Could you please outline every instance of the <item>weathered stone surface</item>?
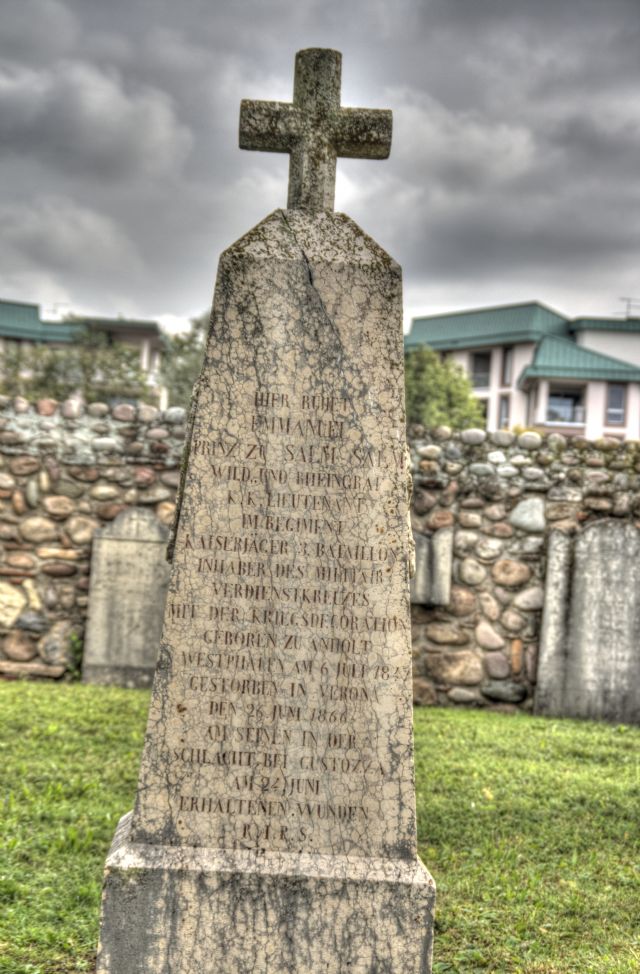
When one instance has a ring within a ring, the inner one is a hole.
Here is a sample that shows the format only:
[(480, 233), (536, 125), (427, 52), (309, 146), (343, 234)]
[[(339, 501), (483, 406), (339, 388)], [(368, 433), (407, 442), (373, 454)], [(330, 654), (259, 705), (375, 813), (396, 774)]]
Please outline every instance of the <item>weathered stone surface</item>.
[(76, 561), (82, 557), (82, 553), (76, 549), (72, 548), (67, 548), (48, 546), (40, 546), (36, 549), (36, 553), (39, 558)]
[(542, 587), (538, 585), (524, 590), (516, 595), (514, 599), (513, 604), (516, 608), (524, 610), (538, 610), (542, 608), (544, 599), (544, 591)]
[(482, 561), (493, 561), (504, 551), (504, 545), (500, 539), (484, 537), (479, 540), (475, 547), (475, 553)]
[(479, 646), (487, 650), (493, 650), (502, 648), (505, 644), (504, 640), (491, 624), (485, 620), (481, 620), (477, 625), (475, 631), (476, 640)]
[(149, 686), (152, 680), (160, 642), (168, 577), (168, 566), (165, 558), (168, 533), (149, 511), (134, 508), (120, 514), (113, 523), (96, 534), (93, 539), (89, 609), (82, 670), (84, 682), (133, 686)]
[(74, 420), (80, 418), (84, 412), (84, 405), (78, 398), (71, 398), (62, 403), (61, 410), (62, 416), (67, 419), (72, 419)]
[(19, 677), (50, 678), (57, 679), (63, 676), (65, 671), (65, 666), (51, 666), (45, 663), (34, 660), (24, 662), (8, 660), (0, 660), (0, 674), (12, 677)]
[(50, 516), (59, 519), (64, 519), (74, 512), (75, 506), (72, 499), (63, 495), (51, 495), (43, 499), (43, 507)]
[(454, 550), (457, 555), (462, 556), (467, 555), (473, 551), (479, 539), (478, 533), (470, 530), (457, 530), (454, 535)]
[(106, 403), (96, 402), (97, 403), (92, 403), (87, 406), (87, 412), (89, 416), (96, 417), (103, 417), (109, 415), (109, 407)]
[(2, 645), (3, 652), (10, 660), (21, 661), (27, 661), (33, 659), (37, 653), (36, 646), (32, 638), (25, 632), (19, 630), (15, 630), (7, 635), (4, 639)]
[(99, 526), (99, 522), (93, 518), (88, 517), (81, 515), (75, 515), (69, 519), (65, 525), (65, 529), (69, 535), (73, 543), (81, 545), (88, 544)]
[(506, 680), (491, 682), (486, 684), (481, 687), (482, 694), (489, 699), (495, 701), (509, 703), (518, 703), (524, 700), (527, 695), (526, 687), (522, 684), (512, 681)]
[(512, 511), (509, 517), (509, 522), (515, 527), (527, 532), (536, 533), (544, 532), (546, 526), (544, 501), (542, 497), (534, 497), (521, 500)]
[(36, 565), (35, 559), (30, 555), (24, 552), (18, 551), (7, 553), (6, 560), (7, 565), (14, 568), (25, 571), (31, 571)]
[(589, 525), (575, 541), (554, 531), (550, 538), (535, 707), (539, 714), (609, 720), (626, 723), (640, 723), (640, 531), (631, 524), (606, 518)]
[(124, 503), (110, 502), (105, 502), (96, 504), (96, 513), (104, 520), (109, 521), (113, 520), (126, 509)]
[(41, 571), (48, 576), (57, 577), (66, 577), (76, 574), (77, 570), (76, 565), (66, 561), (49, 561), (42, 564)]
[(175, 514), (175, 503), (165, 501), (158, 504), (155, 509), (157, 517), (161, 524), (171, 527), (173, 523)]
[(37, 611), (32, 608), (28, 608), (20, 614), (15, 623), (16, 628), (33, 632), (41, 633), (47, 628), (48, 624), (47, 620), (41, 612)]
[(95, 484), (90, 490), (90, 496), (99, 501), (106, 501), (121, 497), (121, 492), (119, 488), (112, 484)]
[(58, 527), (53, 521), (46, 517), (38, 515), (32, 515), (22, 520), (19, 526), (20, 533), (25, 540), (37, 543), (55, 541), (58, 537)]
[(437, 682), (470, 685), (475, 685), (481, 682), (483, 675), (482, 659), (476, 653), (470, 650), (460, 650), (452, 652), (428, 652), (425, 657), (425, 665), (428, 676)]
[(510, 667), (509, 662), (504, 654), (500, 652), (487, 652), (484, 657), (484, 663), (488, 676), (493, 679), (504, 679), (510, 675)]
[(458, 585), (454, 585), (451, 589), (451, 593), (449, 607), (451, 613), (455, 616), (463, 617), (471, 614), (476, 610), (477, 602), (475, 594), (470, 590)]
[(500, 620), (505, 629), (509, 630), (511, 632), (519, 632), (524, 628), (526, 621), (524, 617), (517, 611), (509, 607), (502, 615)]
[(497, 621), (500, 614), (500, 606), (494, 597), (488, 592), (481, 592), (479, 595), (479, 599), (483, 614), (491, 621)]
[(453, 534), (450, 529), (443, 529), (429, 536), (414, 532), (413, 537), (415, 548), (415, 572), (410, 584), (411, 600), (412, 604), (429, 605), (447, 605), (450, 598), (452, 563), (452, 548)]
[(458, 522), (462, 528), (473, 529), (479, 529), (482, 525), (482, 516), (476, 512), (468, 511), (461, 511), (458, 516)]
[(527, 564), (510, 559), (502, 559), (495, 564), (492, 569), (492, 574), (495, 581), (500, 585), (511, 587), (516, 587), (524, 584), (529, 581), (531, 574), (531, 570)]
[(485, 568), (473, 558), (465, 558), (460, 565), (459, 573), (461, 581), (473, 586), (481, 584), (485, 578), (487, 573)]
[(432, 682), (422, 677), (414, 677), (413, 682), (413, 699), (415, 704), (423, 706), (433, 706), (437, 701), (437, 695), (436, 690)]
[(464, 631), (453, 625), (435, 622), (427, 625), (425, 631), (427, 638), (438, 644), (463, 645), (469, 641), (469, 637)]
[(469, 705), (478, 702), (479, 698), (477, 690), (473, 690), (465, 687), (453, 687), (450, 691), (449, 689), (447, 696), (453, 703)]
[[(131, 957), (146, 957), (145, 974), (162, 974), (167, 970), (166, 957), (171, 941), (185, 943), (184, 952), (172, 952), (171, 974), (218, 972), (316, 971), (331, 970), (326, 961), (337, 954), (341, 964), (333, 969), (359, 973), (377, 970), (407, 974), (421, 974), (430, 970), (431, 936), (435, 888), (419, 861), (349, 857), (314, 856), (304, 853), (265, 853), (131, 844), (130, 815), (120, 822), (106, 865), (98, 973), (130, 971)], [(165, 915), (152, 909), (153, 903), (198, 904), (198, 911), (172, 909), (172, 927), (167, 927)], [(144, 899), (132, 897), (132, 878), (145, 893)], [(317, 901), (323, 908), (312, 908)]]
[[(518, 675), (522, 672), (524, 655), (523, 644), (522, 639), (514, 639), (511, 643), (511, 650), (510, 654), (511, 658), (511, 669), (514, 675)], [(530, 674), (527, 679), (531, 679)]]
[(39, 415), (44, 416), (51, 416), (55, 414), (58, 404), (58, 402), (54, 399), (48, 398), (44, 398), (37, 401), (36, 408)]
[[(134, 937), (136, 964), (147, 974), (166, 972), (170, 956), (180, 958), (171, 973), (286, 970), (294, 957), (298, 969), (414, 974), (429, 969), (433, 885), (416, 856), (411, 723), (412, 684), (408, 591), (407, 493), (404, 442), (400, 276), (398, 267), (345, 216), (291, 210), (274, 214), (222, 256), (211, 333), (198, 392), (174, 547), (171, 584), (132, 828), (119, 837), (108, 862), (98, 973), (121, 971)], [(214, 760), (240, 734), (256, 767), (278, 766), (268, 807), (251, 774), (240, 776), (228, 762)], [(250, 655), (258, 671), (248, 675), (222, 661)], [(231, 465), (247, 471), (248, 486), (234, 482)], [(267, 683), (269, 702), (252, 690), (256, 680)], [(240, 451), (238, 464), (223, 460), (234, 442)], [(299, 508), (300, 497), (313, 498), (317, 513)], [(170, 903), (179, 904), (181, 920), (170, 920)], [(237, 577), (238, 559), (253, 566)], [(295, 797), (300, 788), (308, 794), (303, 804)], [(193, 761), (204, 750), (213, 760)]]
[(66, 670), (72, 659), (72, 644), (71, 639), (73, 631), (73, 624), (68, 620), (62, 620), (54, 624), (46, 635), (42, 636), (38, 643), (38, 653), (47, 663), (55, 666), (62, 665)]
[(542, 442), (542, 438), (539, 433), (532, 431), (528, 431), (519, 435), (517, 440), (518, 446), (522, 449), (529, 451), (539, 449)]
[(115, 420), (123, 422), (132, 422), (136, 417), (136, 407), (130, 404), (122, 403), (115, 406), (112, 411), (112, 415)]
[(436, 531), (453, 526), (454, 522), (454, 515), (448, 510), (440, 510), (433, 513), (427, 518), (426, 525), (430, 531)]
[(40, 461), (37, 457), (24, 456), (20, 456), (11, 459), (9, 465), (12, 474), (16, 476), (27, 476), (40, 470)]
[(463, 430), (460, 435), (462, 442), (471, 445), (477, 445), (482, 444), (486, 440), (487, 434), (485, 430), (475, 428), (471, 429)]

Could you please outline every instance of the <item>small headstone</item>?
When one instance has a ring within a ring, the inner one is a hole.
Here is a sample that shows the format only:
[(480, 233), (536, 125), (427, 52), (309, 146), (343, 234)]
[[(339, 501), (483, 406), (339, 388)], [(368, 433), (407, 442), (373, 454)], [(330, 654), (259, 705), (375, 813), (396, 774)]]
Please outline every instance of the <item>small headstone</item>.
[(151, 511), (132, 507), (118, 515), (113, 522), (94, 534), (92, 552), (88, 618), (82, 668), (82, 682), (132, 687), (151, 686), (160, 644), (169, 570), (166, 558), (168, 532)]
[(119, 825), (106, 868), (97, 974), (278, 974), (323, 971), (344, 974), (428, 974), (430, 964), (435, 890), (430, 876), (417, 857), (412, 745), (412, 696), (400, 268), (346, 216), (331, 212), (336, 154), (381, 156), (389, 152), (390, 114), (340, 109), (340, 54), (314, 50), (297, 55), (293, 106), (244, 104), (240, 123), (244, 147), (291, 152), (289, 210), (275, 212), (223, 254), (220, 263), (208, 346), (192, 409), (167, 608), (134, 812)]
[(415, 548), (415, 572), (411, 580), (410, 591), (412, 604), (434, 606), (448, 606), (451, 596), (451, 583), (453, 559), (453, 528), (443, 528), (429, 535), (413, 532)]
[(543, 715), (588, 718), (635, 724), (640, 723), (640, 531), (632, 524), (615, 519), (603, 519), (588, 526), (575, 540), (559, 532), (552, 532), (549, 543), (543, 617), (535, 702), (536, 713)]

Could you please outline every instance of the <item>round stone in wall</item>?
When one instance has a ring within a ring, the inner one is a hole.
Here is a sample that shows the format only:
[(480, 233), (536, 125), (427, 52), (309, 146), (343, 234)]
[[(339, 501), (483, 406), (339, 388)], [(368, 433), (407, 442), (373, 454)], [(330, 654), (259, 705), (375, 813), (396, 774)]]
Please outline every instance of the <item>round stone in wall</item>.
[(58, 537), (58, 527), (51, 519), (40, 515), (31, 515), (22, 521), (19, 526), (20, 533), (25, 540), (38, 543), (56, 540)]
[(473, 586), (481, 584), (484, 580), (486, 576), (486, 569), (478, 562), (472, 558), (464, 558), (460, 566), (459, 573), (461, 581)]
[(28, 634), (19, 630), (15, 630), (7, 635), (4, 640), (2, 646), (4, 653), (10, 660), (23, 662), (31, 660), (36, 654), (36, 646), (34, 642)]
[(472, 429), (463, 430), (460, 435), (460, 438), (463, 443), (470, 445), (479, 445), (485, 442), (487, 435), (486, 431), (478, 428), (470, 428)]
[(546, 526), (545, 517), (545, 503), (542, 497), (530, 497), (522, 500), (518, 503), (509, 516), (509, 521), (512, 526), (531, 533), (540, 533), (544, 531)]
[(475, 634), (478, 645), (487, 650), (495, 650), (500, 649), (505, 645), (505, 641), (487, 620), (481, 620), (476, 627)]
[(492, 574), (495, 581), (500, 585), (511, 587), (515, 587), (525, 584), (531, 578), (531, 569), (524, 563), (511, 559), (501, 559), (492, 567)]

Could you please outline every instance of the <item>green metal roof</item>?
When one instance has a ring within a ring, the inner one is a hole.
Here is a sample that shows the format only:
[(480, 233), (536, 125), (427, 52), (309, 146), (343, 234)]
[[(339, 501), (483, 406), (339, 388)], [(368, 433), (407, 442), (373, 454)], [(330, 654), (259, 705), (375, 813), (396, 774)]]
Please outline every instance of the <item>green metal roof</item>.
[(588, 330), (628, 332), (640, 332), (640, 318), (579, 318), (572, 321), (570, 327), (572, 332), (576, 332)]
[(617, 359), (588, 349), (564, 338), (548, 335), (541, 340), (537, 348), (533, 362), (523, 370), (518, 382), (521, 387), (530, 378), (591, 379), (621, 382), (640, 381), (640, 368)]
[(70, 343), (76, 339), (81, 326), (75, 324), (63, 322), (44, 322), (40, 320), (38, 305), (9, 301), (0, 299), (0, 338), (4, 338), (38, 342)]
[(91, 317), (72, 316), (64, 322), (40, 320), (38, 305), (0, 299), (0, 338), (43, 343), (70, 343), (76, 341), (83, 330), (106, 331), (114, 332), (123, 331), (144, 331), (153, 335), (160, 335), (157, 323), (152, 321), (118, 318), (114, 319)]
[(528, 303), (500, 306), (417, 318), (413, 319), (409, 334), (405, 338), (405, 349), (427, 344), (438, 350), (452, 350), (458, 348), (474, 348), (499, 344), (512, 344), (526, 342), (537, 342), (546, 335), (569, 335), (569, 321), (537, 301)]

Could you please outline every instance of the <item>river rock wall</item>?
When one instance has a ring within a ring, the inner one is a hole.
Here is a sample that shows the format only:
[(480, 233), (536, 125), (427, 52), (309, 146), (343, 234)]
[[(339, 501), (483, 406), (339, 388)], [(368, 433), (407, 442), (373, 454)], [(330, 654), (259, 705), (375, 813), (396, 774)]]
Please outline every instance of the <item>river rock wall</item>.
[[(453, 534), (451, 594), (448, 606), (413, 605), (414, 698), (418, 704), (462, 705), (512, 710), (531, 708), (535, 686), (548, 535), (553, 530), (574, 534), (596, 519), (611, 517), (640, 522), (640, 443), (608, 439), (595, 442), (555, 434), (492, 432), (476, 429), (454, 432), (445, 427), (429, 431), (415, 425), (408, 430), (414, 485), (412, 517), (414, 532), (429, 536), (445, 529)], [(163, 524), (172, 524), (185, 434), (186, 411), (176, 407), (163, 412), (146, 405), (92, 403), (12, 400), (0, 397), (0, 676), (63, 677), (78, 671), (87, 612), (92, 535), (126, 508), (144, 506)]]
[(447, 607), (412, 606), (415, 701), (422, 704), (454, 704), (508, 710), (531, 709), (536, 680), (539, 633), (544, 598), (547, 540), (551, 530), (573, 535), (595, 520), (608, 517), (637, 521), (640, 517), (640, 444), (611, 438), (594, 442), (558, 434), (494, 432), (472, 429), (454, 433), (444, 426), (429, 432), (415, 425), (409, 431), (414, 487), (412, 518), (414, 531), (429, 536), (443, 529), (453, 529), (453, 559), (451, 597)]

